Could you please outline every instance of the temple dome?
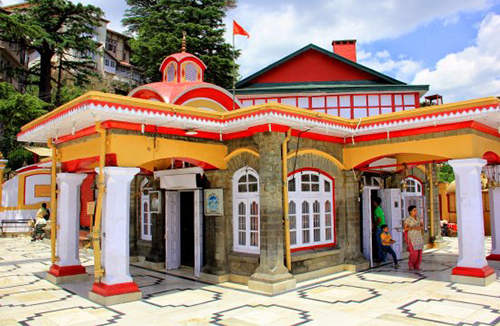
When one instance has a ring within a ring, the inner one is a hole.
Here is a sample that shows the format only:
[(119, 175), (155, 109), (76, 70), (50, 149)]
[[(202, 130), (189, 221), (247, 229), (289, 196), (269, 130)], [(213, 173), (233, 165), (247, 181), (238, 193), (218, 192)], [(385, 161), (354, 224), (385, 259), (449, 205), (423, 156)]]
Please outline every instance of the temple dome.
[[(194, 55), (184, 51), (167, 56), (162, 62), (159, 69), (162, 74), (162, 81), (139, 86), (131, 91), (127, 96), (179, 105), (189, 106), (198, 108), (218, 111), (222, 112), (240, 108), (241, 104), (237, 98), (233, 106), (233, 95), (223, 88), (210, 83), (204, 82), (204, 73), (207, 68), (203, 61)], [(183, 41), (183, 51), (185, 48), (185, 41)]]

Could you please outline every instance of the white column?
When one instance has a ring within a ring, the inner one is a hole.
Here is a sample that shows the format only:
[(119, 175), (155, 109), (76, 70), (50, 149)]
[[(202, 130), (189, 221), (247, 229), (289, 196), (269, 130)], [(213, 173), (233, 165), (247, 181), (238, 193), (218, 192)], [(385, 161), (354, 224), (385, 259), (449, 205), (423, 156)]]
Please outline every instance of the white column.
[[(138, 168), (104, 167), (106, 192), (104, 198), (103, 204), (102, 227), (103, 238), (102, 243), (102, 261), (105, 272), (102, 282), (108, 285), (133, 282), (129, 272), (130, 255), (129, 254), (129, 230), (130, 208), (130, 186), (134, 176), (141, 170)], [(99, 169), (95, 170), (99, 173)]]
[(480, 179), (482, 167), (486, 165), (486, 160), (482, 159), (471, 158), (471, 159), (452, 160), (448, 162), (452, 167), (455, 174), (456, 184), (456, 196), (457, 218), (459, 249), (458, 267), (473, 268), (480, 269), (488, 265), (485, 256), (485, 245), (484, 222), (482, 196), (481, 179)]
[(488, 258), (488, 260), (500, 260), (500, 188), (489, 189), (490, 216), (491, 233), (492, 247), (491, 254)]
[(79, 251), (78, 247), (79, 243), (80, 205), (80, 187), (86, 176), (85, 174), (63, 173), (57, 173), (58, 194), (57, 211), (57, 223), (59, 228), (57, 231), (57, 253), (59, 260), (56, 264), (61, 267), (82, 265), (79, 259)]

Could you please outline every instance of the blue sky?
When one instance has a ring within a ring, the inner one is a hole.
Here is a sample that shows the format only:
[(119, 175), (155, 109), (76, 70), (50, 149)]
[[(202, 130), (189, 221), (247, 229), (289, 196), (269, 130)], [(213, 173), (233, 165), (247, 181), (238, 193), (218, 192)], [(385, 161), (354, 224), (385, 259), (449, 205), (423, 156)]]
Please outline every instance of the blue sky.
[[(428, 84), (432, 87), (429, 93), (441, 93), (447, 102), (500, 94), (500, 0), (337, 0), (291, 0), (285, 1), (239, 0), (237, 8), (229, 12), (226, 21), (229, 25), (233, 18), (250, 33), (251, 37), (236, 37), (236, 46), (243, 50), (238, 62), (241, 66), (241, 75), (245, 77), (308, 44), (313, 43), (331, 51), (331, 42), (335, 39), (357, 39), (358, 62), (408, 83), (415, 84)], [(111, 22), (109, 27), (119, 31), (123, 31), (120, 21), (127, 6), (124, 0), (84, 0), (80, 2), (93, 4), (102, 8)], [(20, 0), (3, 0), (4, 6)], [(225, 35), (230, 42), (231, 35), (229, 30)]]

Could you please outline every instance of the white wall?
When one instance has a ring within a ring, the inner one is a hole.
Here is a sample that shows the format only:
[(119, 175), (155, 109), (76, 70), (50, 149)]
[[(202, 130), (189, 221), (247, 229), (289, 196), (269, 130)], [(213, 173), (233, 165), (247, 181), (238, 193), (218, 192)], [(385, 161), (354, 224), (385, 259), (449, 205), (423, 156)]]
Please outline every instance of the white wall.
[(33, 175), (26, 177), (25, 186), (25, 204), (28, 205), (51, 201), (50, 200), (50, 197), (35, 197), (35, 185), (49, 185), (50, 187), (51, 181), (51, 176), (48, 174), (40, 174), (36, 175)]
[(5, 182), (3, 186), (2, 197), (2, 207), (17, 207), (18, 205), (18, 176), (15, 176), (15, 177)]

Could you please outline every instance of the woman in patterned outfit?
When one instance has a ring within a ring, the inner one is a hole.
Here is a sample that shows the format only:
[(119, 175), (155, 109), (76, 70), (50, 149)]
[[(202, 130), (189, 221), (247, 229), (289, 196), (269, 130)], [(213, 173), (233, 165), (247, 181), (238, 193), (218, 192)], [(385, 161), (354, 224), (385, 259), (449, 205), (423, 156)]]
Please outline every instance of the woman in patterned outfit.
[(409, 257), (408, 264), (409, 269), (414, 269), (419, 270), (422, 259), (422, 254), (424, 242), (422, 234), (423, 229), (421, 220), (417, 218), (417, 210), (416, 206), (412, 205), (407, 208), (410, 216), (404, 220), (404, 229), (407, 234), (407, 239), (408, 249), (410, 253)]

